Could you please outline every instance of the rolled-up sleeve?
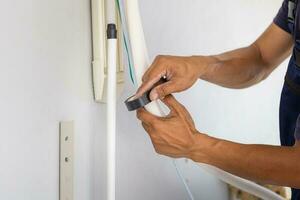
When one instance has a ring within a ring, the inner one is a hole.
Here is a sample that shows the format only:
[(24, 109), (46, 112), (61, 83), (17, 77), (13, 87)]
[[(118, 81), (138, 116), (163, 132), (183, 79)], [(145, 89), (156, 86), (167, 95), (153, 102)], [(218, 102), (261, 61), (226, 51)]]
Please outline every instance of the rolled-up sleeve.
[(284, 0), (281, 7), (278, 12), (276, 16), (273, 21), (275, 24), (285, 31), (289, 33), (291, 33), (291, 32), (288, 26), (288, 0)]

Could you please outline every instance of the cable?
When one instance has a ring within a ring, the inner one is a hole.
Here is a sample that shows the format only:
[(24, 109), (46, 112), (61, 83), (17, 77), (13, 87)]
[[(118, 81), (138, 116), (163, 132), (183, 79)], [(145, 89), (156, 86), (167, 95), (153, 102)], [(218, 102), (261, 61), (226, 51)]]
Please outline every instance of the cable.
[(181, 171), (177, 165), (176, 160), (174, 159), (172, 159), (172, 162), (174, 166), (178, 176), (181, 180), (182, 184), (184, 185), (185, 189), (187, 192), (189, 196), (190, 200), (194, 200), (194, 197), (186, 181), (183, 176)]
[(119, 0), (116, 0), (117, 5), (120, 18), (122, 28), (122, 32), (124, 44), (125, 49), (127, 57), (127, 61), (128, 61), (130, 77), (133, 84), (134, 85), (136, 85), (136, 82), (134, 74), (135, 74), (134, 69), (132, 66), (133, 64), (132, 52), (131, 49), (130, 40), (127, 33), (126, 18), (124, 13), (123, 6)]

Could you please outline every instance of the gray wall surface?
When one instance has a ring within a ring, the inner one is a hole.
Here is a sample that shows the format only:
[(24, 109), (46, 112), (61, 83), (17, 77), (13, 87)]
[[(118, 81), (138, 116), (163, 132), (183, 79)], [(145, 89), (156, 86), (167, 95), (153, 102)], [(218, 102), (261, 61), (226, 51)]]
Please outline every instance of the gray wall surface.
[[(58, 200), (58, 169), (59, 143), (58, 130), (59, 120), (75, 120), (75, 200), (105, 200), (105, 158), (106, 154), (105, 106), (93, 102), (91, 71), (91, 37), (90, 4), (89, 0), (2, 0), (0, 10), (0, 92), (0, 199), (11, 200)], [(226, 0), (222, 1), (216, 0), (205, 1), (197, 0), (140, 0), (140, 4), (147, 43), (151, 57), (160, 54), (193, 55), (200, 54), (214, 54), (250, 44), (270, 24), (280, 5), (282, 0)], [(199, 130), (214, 136), (246, 143), (259, 143), (278, 144), (278, 113), (279, 97), (285, 69), (284, 64), (261, 84), (249, 89), (235, 91), (222, 88), (200, 81), (193, 88), (176, 96), (190, 111), (195, 120)], [(179, 200), (188, 199), (187, 193), (183, 188), (170, 159), (155, 154), (148, 137), (139, 125), (134, 113), (127, 113), (122, 101), (135, 91), (128, 80), (125, 89), (119, 100), (118, 108), (117, 169), (117, 200)], [(190, 161), (180, 160), (180, 166), (197, 200), (226, 200), (228, 195), (226, 185), (202, 171), (198, 166)]]

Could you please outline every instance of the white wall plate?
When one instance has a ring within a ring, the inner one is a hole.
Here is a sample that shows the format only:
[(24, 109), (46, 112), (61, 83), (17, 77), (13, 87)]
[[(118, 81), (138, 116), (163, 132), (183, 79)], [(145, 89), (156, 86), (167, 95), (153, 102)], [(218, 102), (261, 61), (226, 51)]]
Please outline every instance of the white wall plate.
[(70, 121), (72, 122), (60, 122), (60, 158), (59, 185), (59, 192), (60, 200), (73, 200), (73, 179), (74, 151), (74, 122)]

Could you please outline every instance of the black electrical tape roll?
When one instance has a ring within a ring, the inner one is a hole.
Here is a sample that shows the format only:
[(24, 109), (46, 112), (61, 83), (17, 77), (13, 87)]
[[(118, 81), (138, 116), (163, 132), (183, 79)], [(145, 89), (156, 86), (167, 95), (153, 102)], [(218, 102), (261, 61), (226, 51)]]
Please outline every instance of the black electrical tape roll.
[(150, 95), (150, 91), (149, 91), (145, 93), (140, 97), (139, 98), (135, 98), (135, 96), (129, 97), (125, 102), (126, 106), (128, 110), (129, 111), (133, 111), (143, 107), (149, 103), (151, 102), (151, 100), (149, 96)]
[[(145, 106), (151, 102), (150, 95), (150, 93), (152, 89), (150, 89), (150, 90), (144, 93), (141, 97), (137, 98), (135, 98), (135, 95), (128, 98), (125, 102), (126, 106), (128, 110), (128, 111), (132, 111), (136, 110)], [(153, 88), (160, 84), (161, 84), (167, 81), (166, 78), (160, 78), (162, 79), (151, 88)]]

